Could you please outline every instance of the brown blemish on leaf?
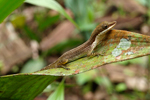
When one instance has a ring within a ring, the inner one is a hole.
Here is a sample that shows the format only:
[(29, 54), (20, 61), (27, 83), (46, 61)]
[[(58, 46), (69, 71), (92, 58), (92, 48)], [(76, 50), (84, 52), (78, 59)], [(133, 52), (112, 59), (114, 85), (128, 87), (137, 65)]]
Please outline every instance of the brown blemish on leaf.
[(119, 59), (117, 60), (121, 59), (121, 56), (117, 56), (116, 59)]
[(87, 67), (85, 65), (82, 67)]
[(78, 74), (80, 71), (81, 70), (75, 70), (75, 74)]
[(91, 68), (93, 69), (98, 67), (98, 65), (97, 65), (96, 65)]

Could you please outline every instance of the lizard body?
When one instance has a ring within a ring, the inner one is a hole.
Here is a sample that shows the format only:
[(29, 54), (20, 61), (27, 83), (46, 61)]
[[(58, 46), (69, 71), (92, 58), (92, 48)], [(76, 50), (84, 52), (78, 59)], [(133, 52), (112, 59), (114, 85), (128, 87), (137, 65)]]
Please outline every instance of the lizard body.
[(70, 69), (65, 66), (67, 63), (80, 58), (85, 56), (98, 55), (102, 55), (100, 54), (92, 53), (95, 48), (106, 36), (106, 34), (104, 33), (106, 33), (114, 27), (116, 23), (116, 21), (112, 21), (114, 22), (103, 22), (98, 25), (92, 33), (89, 39), (89, 40), (86, 41), (86, 42), (79, 46), (66, 52), (61, 56), (54, 62), (40, 70), (40, 71), (42, 70), (54, 68), (58, 68), (60, 67), (64, 68), (68, 70), (68, 69)]

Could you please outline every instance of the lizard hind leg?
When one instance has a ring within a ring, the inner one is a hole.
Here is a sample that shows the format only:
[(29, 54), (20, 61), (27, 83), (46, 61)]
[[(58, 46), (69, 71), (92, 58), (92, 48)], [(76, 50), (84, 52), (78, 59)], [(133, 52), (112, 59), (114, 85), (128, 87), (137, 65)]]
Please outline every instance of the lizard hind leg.
[[(97, 56), (98, 57), (102, 54), (97, 53), (92, 53), (87, 55), (88, 57), (92, 57)], [(102, 56), (103, 56), (104, 55), (102, 55)]]
[(97, 56), (97, 57), (101, 56), (105, 56), (105, 53), (104, 55), (101, 51), (100, 53), (91, 53), (86, 56), (90, 57), (94, 57)]

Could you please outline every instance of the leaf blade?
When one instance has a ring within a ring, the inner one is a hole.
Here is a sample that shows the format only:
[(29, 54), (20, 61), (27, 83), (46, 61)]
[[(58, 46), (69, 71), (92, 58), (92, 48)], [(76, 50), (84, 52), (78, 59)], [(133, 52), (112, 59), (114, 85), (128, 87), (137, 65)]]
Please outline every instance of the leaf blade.
[(54, 93), (49, 96), (47, 100), (64, 100), (64, 78), (57, 88)]
[(33, 100), (38, 94), (42, 92), (44, 88), (58, 78), (59, 77), (43, 76), (27, 74), (17, 74), (15, 75), (11, 75), (0, 77), (0, 99), (3, 100), (3, 99), (6, 100)]
[(1, 8), (0, 13), (0, 23), (13, 11), (18, 7), (25, 1), (23, 0), (0, 0), (0, 10)]
[(109, 32), (108, 31), (106, 39), (99, 45), (95, 51), (95, 52), (100, 53), (104, 51), (106, 56), (102, 56), (90, 58), (87, 57), (81, 58), (75, 61), (68, 63), (67, 66), (71, 70), (66, 70), (62, 68), (50, 69), (37, 72), (35, 73), (38, 74), (43, 73), (47, 73), (51, 75), (58, 76), (64, 76), (73, 75), (88, 71), (89, 70), (91, 70), (101, 66), (105, 64), (121, 61), (129, 59), (131, 59), (143, 56), (148, 55), (150, 54), (150, 36), (143, 35), (132, 32), (120, 30), (113, 30)]

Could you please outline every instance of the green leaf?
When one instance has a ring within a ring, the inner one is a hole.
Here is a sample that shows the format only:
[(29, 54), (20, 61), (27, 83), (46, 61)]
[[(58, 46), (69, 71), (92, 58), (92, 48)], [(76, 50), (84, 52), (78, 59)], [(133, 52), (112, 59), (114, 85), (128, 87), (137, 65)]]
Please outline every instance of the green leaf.
[(25, 1), (23, 0), (0, 0), (0, 23), (13, 11), (18, 7)]
[(26, 25), (23, 27), (25, 34), (26, 35), (32, 40), (35, 40), (39, 42), (40, 40), (36, 33), (28, 26)]
[(115, 63), (113, 64), (119, 64), (127, 66), (129, 64), (137, 64), (144, 67), (146, 66), (147, 62), (145, 59), (147, 58), (143, 57), (139, 57), (141, 58), (137, 58), (124, 61)]
[(88, 14), (87, 13), (87, 9), (89, 5), (87, 4), (89, 4), (89, 0), (65, 0), (65, 4), (67, 7), (67, 8), (71, 9), (71, 10), (73, 13), (75, 17), (76, 18), (83, 22), (83, 20), (85, 20), (86, 19)]
[(50, 49), (46, 51), (42, 54), (44, 56), (53, 54), (57, 53), (61, 53), (64, 52), (66, 48), (72, 48), (77, 46), (81, 44), (83, 42), (81, 40), (77, 39), (70, 39), (66, 40), (56, 45)]
[(23, 67), (21, 71), (21, 73), (29, 73), (34, 72), (39, 70), (45, 66), (45, 63), (43, 59), (41, 58), (37, 59), (33, 60), (35, 59), (33, 59), (27, 62)]
[[(121, 30), (111, 30), (106, 34), (106, 38), (99, 44), (95, 51), (95, 52), (104, 54), (103, 56), (88, 58), (90, 57), (84, 57), (74, 61), (67, 64), (67, 67), (71, 69), (70, 70), (66, 70), (62, 68), (58, 68), (48, 69), (40, 71), (33, 73), (29, 73), (10, 75), (0, 77), (0, 100), (5, 100), (9, 99), (14, 100), (32, 100), (40, 93), (44, 90), (44, 88), (58, 78), (58, 77), (55, 76), (64, 76), (73, 75), (85, 72), (99, 67), (105, 64), (116, 62), (143, 56), (148, 55), (150, 54), (150, 36), (143, 35), (132, 32), (125, 31)], [(108, 80), (106, 86), (110, 87), (112, 86), (108, 84)], [(111, 90), (108, 91), (111, 92)]]
[(124, 83), (119, 83), (116, 87), (116, 91), (121, 92), (126, 90), (127, 88), (126, 84)]
[(94, 70), (92, 71), (87, 72), (77, 75), (76, 76), (76, 80), (79, 85), (81, 85), (85, 84), (85, 83), (90, 81), (94, 79), (93, 78), (96, 72)]
[(26, 0), (25, 2), (35, 5), (44, 7), (55, 10), (62, 14), (64, 16), (78, 28), (80, 28), (78, 26), (73, 20), (65, 11), (55, 0)]
[(64, 80), (62, 80), (62, 81), (53, 94), (51, 95), (50, 96), (47, 100), (64, 100)]
[(150, 54), (150, 37), (148, 36), (139, 34), (132, 32), (120, 30), (112, 30), (106, 34), (106, 39), (103, 40), (97, 47), (95, 51), (96, 53), (100, 53), (104, 55), (105, 56), (93, 57), (84, 57), (77, 60), (69, 63), (66, 66), (71, 69), (70, 70), (66, 70), (62, 68), (50, 69), (44, 70), (37, 72), (38, 74), (43, 73), (47, 73), (51, 75), (60, 76), (74, 75), (77, 74), (94, 69), (101, 66), (102, 65), (115, 62), (122, 61), (139, 57), (143, 56), (148, 55)]
[(111, 82), (108, 78), (109, 77), (97, 77), (95, 80), (96, 83), (100, 85), (103, 85), (106, 89), (108, 93), (112, 93), (113, 91), (113, 86)]
[(45, 20), (39, 23), (39, 30), (43, 31), (47, 28), (51, 26), (52, 24), (56, 23), (59, 19), (59, 15), (54, 16), (45, 18)]
[(16, 75), (11, 75), (0, 77), (0, 100), (33, 100), (37, 95), (43, 91), (43, 89), (47, 87), (47, 85), (48, 85), (58, 78), (58, 77), (51, 76), (47, 76), (27, 74), (20, 74)]
[(17, 14), (12, 16), (11, 15), (10, 20), (11, 22), (15, 28), (22, 28), (25, 24), (25, 20), (26, 22), (25, 18), (26, 17), (20, 14)]

